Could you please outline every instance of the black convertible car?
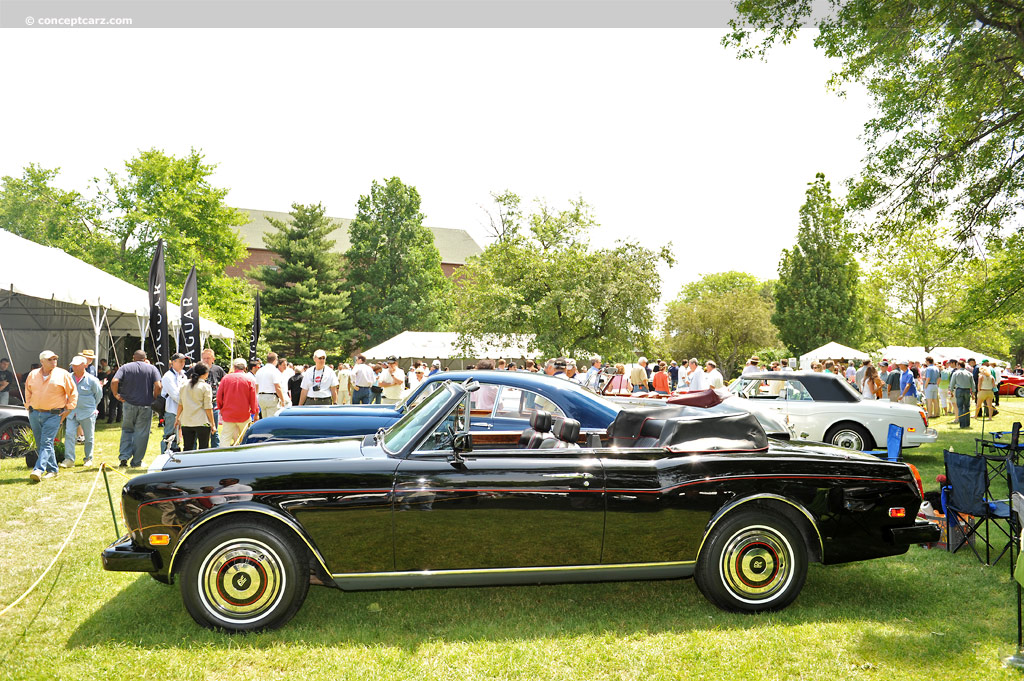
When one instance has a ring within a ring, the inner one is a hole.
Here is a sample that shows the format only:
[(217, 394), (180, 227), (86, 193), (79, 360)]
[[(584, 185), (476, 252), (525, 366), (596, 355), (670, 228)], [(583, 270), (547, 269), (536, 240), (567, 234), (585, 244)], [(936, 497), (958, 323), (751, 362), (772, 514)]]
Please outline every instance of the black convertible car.
[(181, 454), (123, 486), (122, 512), (130, 532), (101, 553), (106, 570), (147, 572), (163, 583), (179, 579), (185, 606), (200, 625), (232, 631), (253, 631), (281, 626), (299, 610), (311, 583), (352, 590), (683, 578), (693, 576), (702, 593), (721, 608), (742, 611), (775, 610), (789, 605), (802, 589), (809, 560), (830, 564), (901, 554), (912, 544), (937, 540), (938, 528), (915, 520), (923, 490), (915, 468), (824, 445), (770, 442), (751, 414), (712, 414), (688, 406), (623, 409), (608, 429), (607, 437), (578, 445), (579, 422), (538, 411), (516, 445), (470, 430), (470, 395), (479, 385), (470, 381), (444, 384), (389, 428), (372, 435), (329, 440), (256, 445)]

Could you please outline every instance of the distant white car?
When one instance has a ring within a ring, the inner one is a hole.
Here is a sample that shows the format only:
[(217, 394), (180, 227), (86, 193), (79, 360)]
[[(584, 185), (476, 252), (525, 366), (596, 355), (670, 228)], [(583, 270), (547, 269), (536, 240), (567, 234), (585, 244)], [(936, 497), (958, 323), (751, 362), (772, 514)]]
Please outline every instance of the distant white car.
[[(937, 441), (937, 431), (929, 427), (926, 413), (918, 407), (881, 400), (866, 400), (844, 379), (836, 375), (816, 372), (759, 372), (745, 374), (728, 387), (733, 396), (726, 403), (738, 400), (750, 411), (775, 415), (792, 426), (796, 438), (822, 442), (853, 450), (867, 450), (886, 446), (889, 423), (904, 427), (903, 447), (913, 447)], [(767, 381), (780, 381), (770, 387), (775, 390), (765, 390)]]

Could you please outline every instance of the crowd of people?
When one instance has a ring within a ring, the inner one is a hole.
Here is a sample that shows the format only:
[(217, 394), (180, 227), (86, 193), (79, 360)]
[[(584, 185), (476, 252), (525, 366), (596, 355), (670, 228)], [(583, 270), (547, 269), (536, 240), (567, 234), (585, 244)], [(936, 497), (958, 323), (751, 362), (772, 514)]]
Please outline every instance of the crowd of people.
[[(352, 363), (328, 364), (325, 350), (315, 350), (312, 365), (296, 365), (270, 351), (263, 361), (234, 358), (229, 372), (217, 364), (213, 349), (204, 349), (200, 361), (188, 367), (186, 355), (175, 353), (163, 375), (141, 349), (134, 353), (133, 360), (115, 369), (105, 358), (94, 364), (95, 354), (86, 348), (71, 360), (68, 371), (58, 366), (58, 355), (46, 349), (23, 377), (15, 375), (7, 358), (0, 359), (0, 404), (9, 404), (11, 393), (23, 395), (37, 447), (38, 462), (30, 477), (35, 482), (58, 475), (53, 443), (62, 423), (66, 424), (65, 452), (61, 467), (73, 467), (77, 459), (76, 444), (83, 444), (83, 464), (92, 465), (97, 418), (120, 424), (119, 466), (141, 468), (155, 415), (162, 427), (161, 452), (204, 448), (236, 443), (250, 422), (272, 416), (287, 405), (396, 404), (428, 377), (447, 369), (438, 358), (429, 363), (416, 361), (403, 371), (394, 355), (377, 364), (358, 354)], [(938, 364), (930, 356), (923, 362), (882, 360), (877, 367), (869, 360), (856, 364), (829, 360), (811, 363), (810, 371), (840, 374), (866, 399), (881, 399), (923, 406), (931, 418), (954, 414), (963, 428), (969, 427), (973, 400), (975, 417), (998, 414), (1000, 373), (987, 359), (948, 360)], [(631, 366), (619, 363), (607, 371), (600, 356), (594, 355), (585, 371), (570, 357), (514, 361), (484, 359), (466, 369), (542, 373), (571, 381), (603, 394), (667, 393), (725, 387), (725, 380), (714, 361), (692, 358), (683, 363), (641, 357)], [(766, 369), (755, 355), (747, 361), (741, 373), (793, 371), (786, 359), (771, 362)], [(767, 379), (768, 389), (777, 395), (784, 381)], [(1019, 364), (1014, 373), (1024, 374)]]
[[(883, 399), (924, 407), (930, 419), (946, 415), (957, 417), (960, 428), (969, 428), (972, 410), (977, 419), (984, 415), (990, 418), (998, 414), (999, 386), (1003, 379), (1003, 372), (986, 358), (978, 362), (975, 358), (951, 359), (938, 363), (929, 355), (923, 362), (905, 360), (891, 361), (883, 358), (876, 369), (871, 360), (863, 360), (859, 369), (852, 363), (844, 364), (829, 360), (824, 363), (812, 362), (812, 371), (836, 373), (842, 376), (860, 391), (864, 399)], [(1018, 364), (1013, 374), (1024, 375), (1022, 367)]]

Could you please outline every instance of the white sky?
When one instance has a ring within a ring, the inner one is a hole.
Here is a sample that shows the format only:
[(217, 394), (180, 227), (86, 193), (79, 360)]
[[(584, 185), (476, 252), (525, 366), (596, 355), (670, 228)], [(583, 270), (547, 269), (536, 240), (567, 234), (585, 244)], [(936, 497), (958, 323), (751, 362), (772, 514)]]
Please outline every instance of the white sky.
[(794, 45), (774, 50), (767, 62), (741, 61), (719, 44), (721, 29), (605, 30), (200, 30), (6, 30), (0, 44), (7, 96), (0, 110), (0, 175), (18, 175), (29, 161), (63, 169), (59, 185), (84, 191), (88, 178), (116, 168), (140, 150), (156, 147), (177, 155), (194, 146), (219, 166), (213, 183), (231, 189), (227, 201), (234, 206), (286, 211), (292, 202), (323, 202), (330, 216), (353, 217), (358, 196), (367, 192), (371, 181), (397, 175), (420, 190), (427, 225), (466, 229), (484, 246), (488, 193), (509, 188), (527, 199), (542, 197), (557, 208), (580, 195), (593, 206), (600, 224), (594, 241), (606, 246), (621, 238), (656, 245), (672, 240), (680, 263), (663, 274), (663, 299), (673, 298), (681, 285), (706, 273), (740, 268), (762, 278), (775, 278), (779, 253), (794, 240), (805, 187), (819, 169), (837, 186), (858, 169), (864, 150), (858, 138), (870, 113), (866, 96), (856, 87), (845, 100), (825, 88), (833, 66), (812, 46), (810, 32)]

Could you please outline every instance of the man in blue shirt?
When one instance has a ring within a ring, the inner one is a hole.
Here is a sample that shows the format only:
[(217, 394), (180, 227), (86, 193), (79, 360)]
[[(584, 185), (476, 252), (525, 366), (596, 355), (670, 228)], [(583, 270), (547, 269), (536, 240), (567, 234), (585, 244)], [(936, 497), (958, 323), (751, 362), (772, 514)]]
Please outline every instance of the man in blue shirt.
[(918, 398), (914, 374), (909, 370), (909, 361), (900, 361), (898, 365), (900, 369), (900, 402), (916, 406), (918, 403)]
[(926, 366), (923, 373), (924, 393), (926, 408), (929, 418), (937, 418), (940, 416), (939, 405), (939, 384), (941, 376), (941, 370), (935, 365), (933, 357), (926, 357)]
[(148, 444), (153, 414), (151, 405), (162, 389), (161, 377), (157, 368), (148, 363), (145, 351), (140, 349), (135, 351), (132, 362), (121, 365), (111, 381), (111, 395), (124, 406), (121, 436), (119, 450), (120, 467), (127, 467), (130, 458), (132, 468), (141, 467)]
[[(84, 438), (84, 466), (90, 466), (93, 461), (93, 453), (95, 426), (99, 404), (103, 395), (103, 389), (98, 379), (86, 371), (88, 362), (86, 358), (80, 355), (74, 357), (71, 363), (72, 376), (78, 395), (77, 406), (66, 415), (66, 434), (76, 433), (80, 427)], [(64, 468), (72, 468), (75, 464), (76, 437), (65, 436), (65, 457), (60, 466)]]

